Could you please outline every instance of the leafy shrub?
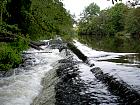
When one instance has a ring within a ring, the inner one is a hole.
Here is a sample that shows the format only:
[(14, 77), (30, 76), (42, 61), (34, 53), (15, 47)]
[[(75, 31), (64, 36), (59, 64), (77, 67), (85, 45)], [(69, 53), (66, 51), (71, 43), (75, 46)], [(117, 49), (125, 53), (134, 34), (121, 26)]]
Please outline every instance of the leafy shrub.
[(5, 23), (4, 23), (0, 25), (0, 31), (3, 32), (7, 32), (16, 33), (20, 32), (20, 29), (19, 29), (17, 24), (13, 25), (9, 25)]
[(20, 62), (21, 64), (21, 58), (20, 54), (16, 52), (16, 51), (12, 49), (10, 45), (3, 43), (1, 44), (0, 53), (0, 70), (1, 70), (5, 71), (11, 69), (9, 68), (16, 67)]
[(15, 41), (10, 43), (11, 48), (17, 52), (18, 53), (28, 48), (29, 39), (27, 35), (27, 38), (25, 38), (20, 35), (15, 39)]

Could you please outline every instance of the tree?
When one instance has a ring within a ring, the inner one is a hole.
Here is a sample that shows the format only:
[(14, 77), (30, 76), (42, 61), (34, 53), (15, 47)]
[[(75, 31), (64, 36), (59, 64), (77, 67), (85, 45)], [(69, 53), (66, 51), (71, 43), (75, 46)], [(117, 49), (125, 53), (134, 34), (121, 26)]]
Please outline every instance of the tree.
[[(84, 14), (85, 14), (83, 18), (80, 20), (79, 25), (79, 33), (83, 34), (83, 33), (87, 35), (89, 34), (91, 35), (95, 35), (99, 37), (100, 36), (110, 35), (114, 36), (116, 33), (124, 30), (125, 17), (126, 17), (128, 11), (128, 7), (122, 3), (117, 3), (112, 7), (106, 10), (99, 11), (99, 7), (93, 3), (91, 4), (86, 8), (85, 7)], [(93, 7), (95, 8), (92, 8)]]
[(97, 16), (98, 15), (100, 11), (100, 7), (95, 3), (94, 2), (92, 3), (88, 6), (86, 7), (82, 14), (81, 14), (83, 19), (87, 20), (94, 16)]
[(96, 25), (92, 24), (94, 19), (97, 20), (94, 18), (98, 16), (100, 12), (100, 8), (97, 4), (93, 2), (94, 3), (92, 3), (88, 6), (87, 6), (81, 15), (82, 16), (78, 26), (79, 26), (79, 34), (92, 34), (94, 33), (90, 31), (92, 30), (95, 25), (96, 28)]
[(140, 37), (140, 22), (139, 24), (140, 20), (140, 7), (138, 8), (134, 8), (129, 10), (128, 15), (126, 17), (125, 26), (125, 30), (129, 33), (131, 33), (133, 37)]
[(6, 12), (6, 8), (7, 0), (1, 0), (0, 3), (0, 24), (2, 24), (3, 18), (3, 13)]
[(69, 34), (67, 33), (71, 32), (72, 26), (72, 21), (73, 23), (71, 15), (66, 10), (63, 6), (63, 3), (58, 0), (32, 0), (32, 2), (31, 9), (33, 18), (28, 30), (29, 34), (33, 36), (33, 38), (38, 37), (40, 37), (42, 33), (42, 35), (44, 35), (48, 36), (48, 37), (52, 35), (60, 35)]
[(108, 16), (109, 20), (108, 20), (110, 24), (111, 22), (110, 26), (111, 24), (113, 28), (114, 26), (115, 33), (120, 31), (124, 30), (124, 25), (125, 17), (127, 13), (128, 8), (127, 7), (127, 6), (122, 3), (117, 4), (119, 3), (116, 4), (116, 5), (108, 10)]
[(7, 8), (6, 6), (8, 12), (10, 16), (10, 18), (8, 20), (8, 24), (18, 24), (19, 28), (21, 29), (23, 33), (26, 33), (29, 25), (28, 22), (29, 24), (28, 15), (30, 13), (31, 1), (32, 0), (12, 0), (7, 4)]

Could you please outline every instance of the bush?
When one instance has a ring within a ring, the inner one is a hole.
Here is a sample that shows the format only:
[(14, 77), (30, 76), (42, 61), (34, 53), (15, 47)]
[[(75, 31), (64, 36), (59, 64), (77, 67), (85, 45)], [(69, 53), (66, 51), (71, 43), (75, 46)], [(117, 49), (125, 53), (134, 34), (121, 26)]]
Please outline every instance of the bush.
[(5, 43), (1, 43), (0, 54), (0, 70), (5, 71), (9, 70), (11, 68), (15, 67), (19, 64), (20, 64), (22, 60), (21, 61), (21, 57), (20, 54), (16, 52), (16, 51), (11, 48), (11, 46)]
[(18, 53), (22, 51), (27, 49), (28, 47), (29, 39), (27, 35), (27, 38), (23, 37), (20, 35), (17, 37), (18, 38), (13, 41), (15, 42), (12, 42), (9, 44), (13, 50), (14, 50)]
[(15, 33), (19, 33), (21, 31), (18, 27), (18, 25), (14, 24), (16, 25), (9, 25), (5, 23), (4, 23), (0, 25), (0, 32), (4, 32)]

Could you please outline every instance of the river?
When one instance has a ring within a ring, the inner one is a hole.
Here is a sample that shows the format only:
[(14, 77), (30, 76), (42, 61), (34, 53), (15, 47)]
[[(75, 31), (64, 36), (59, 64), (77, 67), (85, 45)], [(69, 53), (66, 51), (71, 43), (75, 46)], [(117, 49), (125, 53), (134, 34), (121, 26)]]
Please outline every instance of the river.
[(91, 61), (94, 62), (95, 66), (100, 67), (105, 73), (109, 73), (109, 74), (114, 76), (115, 77), (124, 81), (135, 89), (140, 93), (140, 62), (140, 58), (138, 53), (118, 53), (110, 52), (98, 51), (88, 47), (89, 46), (84, 45), (80, 43), (75, 40), (76, 43), (75, 44)]
[[(45, 47), (47, 46), (42, 46), (43, 50), (39, 51), (34, 49), (28, 49), (30, 50), (24, 52), (26, 52), (26, 57), (31, 59), (26, 60), (26, 66), (21, 66), (18, 68), (14, 69), (14, 73), (12, 76), (6, 77), (1, 77), (0, 80), (0, 105), (30, 105), (33, 101), (41, 92), (43, 88), (43, 84), (41, 82), (42, 78), (47, 78), (45, 74), (54, 69), (54, 65), (55, 65), (57, 61), (65, 58), (62, 53), (60, 53), (58, 49), (50, 49)], [(140, 92), (140, 70), (139, 66), (140, 62), (138, 55), (139, 54), (131, 53), (115, 53), (111, 52), (97, 51), (75, 40), (75, 45), (89, 58), (90, 62), (94, 63), (96, 67), (100, 67), (104, 72), (123, 80), (132, 87), (139, 92)], [(79, 100), (82, 102), (76, 104), (78, 105), (117, 105), (124, 104), (123, 100), (118, 96), (111, 93), (106, 85), (97, 79), (94, 75), (90, 70), (95, 67), (93, 67), (89, 67), (87, 64), (83, 63), (77, 63), (77, 65), (79, 73), (79, 78), (83, 85), (78, 88), (81, 88), (81, 91), (76, 91), (79, 92), (79, 97), (83, 97)], [(73, 53), (73, 55), (75, 60), (81, 62), (83, 62), (76, 57)], [(71, 100), (65, 105), (76, 105), (72, 104), (72, 100)], [(48, 105), (46, 104), (38, 104), (41, 105)]]
[[(1, 77), (0, 80), (0, 105), (30, 105), (35, 97), (39, 94), (43, 87), (41, 84), (41, 80), (45, 75), (47, 72), (53, 68), (52, 64), (57, 61), (63, 58), (59, 55), (59, 51), (56, 49), (53, 50), (47, 49), (39, 51), (32, 48), (25, 52), (27, 53), (26, 57), (31, 59), (29, 59), (25, 62), (27, 66), (25, 67), (21, 67), (14, 69), (15, 73), (12, 76), (8, 77)], [(46, 52), (53, 52), (51, 53), (44, 53)], [(45, 48), (45, 46), (41, 46), (44, 48)]]

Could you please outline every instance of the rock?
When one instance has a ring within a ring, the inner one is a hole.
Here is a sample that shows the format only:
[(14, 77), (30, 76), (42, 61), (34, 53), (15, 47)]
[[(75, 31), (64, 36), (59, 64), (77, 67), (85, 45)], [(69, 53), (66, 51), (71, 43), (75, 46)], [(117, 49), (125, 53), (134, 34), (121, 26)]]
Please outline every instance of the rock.
[(132, 104), (136, 105), (139, 105), (140, 101), (140, 94), (136, 91), (130, 86), (122, 80), (118, 80), (112, 76), (111, 76), (107, 73), (103, 73), (103, 71), (98, 67), (94, 67), (96, 68), (92, 68), (91, 71), (91, 72), (95, 74), (95, 77), (107, 85), (108, 85), (109, 89), (114, 93), (122, 97), (128, 104), (129, 105), (134, 105)]

